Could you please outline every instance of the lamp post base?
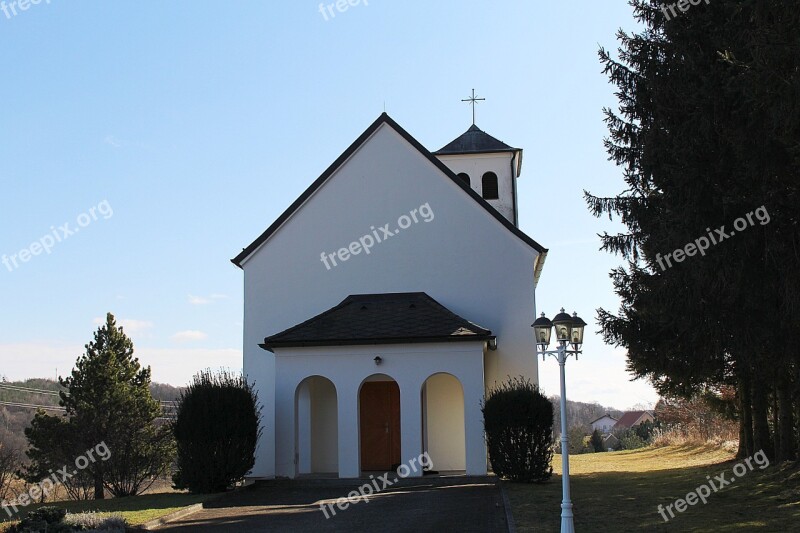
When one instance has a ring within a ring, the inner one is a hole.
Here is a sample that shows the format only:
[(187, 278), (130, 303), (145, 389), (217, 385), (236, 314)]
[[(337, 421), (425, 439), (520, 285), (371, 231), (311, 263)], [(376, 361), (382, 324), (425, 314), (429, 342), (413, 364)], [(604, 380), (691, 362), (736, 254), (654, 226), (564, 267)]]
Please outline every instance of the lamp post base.
[(561, 506), (562, 510), (561, 517), (561, 533), (575, 533), (573, 518), (572, 503), (562, 503)]

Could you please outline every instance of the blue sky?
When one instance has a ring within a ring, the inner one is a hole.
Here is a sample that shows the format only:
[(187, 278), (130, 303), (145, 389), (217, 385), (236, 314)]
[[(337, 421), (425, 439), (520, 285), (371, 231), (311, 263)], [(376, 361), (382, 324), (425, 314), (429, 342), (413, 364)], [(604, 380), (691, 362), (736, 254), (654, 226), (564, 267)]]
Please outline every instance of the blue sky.
[[(598, 250), (597, 232), (618, 230), (617, 224), (591, 217), (582, 198), (582, 190), (611, 195), (622, 189), (621, 172), (608, 161), (601, 142), (606, 132), (601, 109), (617, 104), (596, 56), (599, 43), (616, 49), (615, 30), (635, 26), (625, 2), (463, 1), (441, 2), (370, 0), (324, 18), (318, 1), (226, 1), (117, 2), (45, 0), (23, 11), (0, 13), (3, 82), (0, 91), (0, 256), (17, 254), (17, 266), (0, 266), (0, 374), (13, 379), (66, 373), (107, 310), (115, 313), (132, 337), (142, 362), (152, 365), (155, 380), (182, 385), (201, 367), (241, 367), (242, 273), (228, 261), (262, 232), (384, 109), (424, 145), (434, 151), (463, 132), (471, 123), (470, 108), (460, 101), (473, 89), (488, 100), (477, 108), (477, 123), (483, 130), (526, 151), (519, 187), (521, 229), (551, 250), (537, 293), (539, 306), (552, 317), (563, 304), (590, 322), (584, 357), (568, 365), (568, 397), (625, 408), (657, 399), (647, 383), (627, 381), (624, 352), (604, 345), (596, 333), (595, 308), (618, 308), (607, 272), (621, 261)], [(557, 363), (540, 364), (541, 383), (547, 393), (557, 393)], [(51, 248), (22, 262), (18, 253), (38, 241)]]

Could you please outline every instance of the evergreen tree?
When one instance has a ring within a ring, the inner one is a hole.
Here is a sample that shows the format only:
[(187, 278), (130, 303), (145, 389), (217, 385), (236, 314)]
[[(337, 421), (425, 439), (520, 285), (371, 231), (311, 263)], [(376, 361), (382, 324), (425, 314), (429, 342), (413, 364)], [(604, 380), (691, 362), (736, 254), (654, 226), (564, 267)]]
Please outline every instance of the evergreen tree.
[(592, 433), (590, 443), (593, 448), (594, 452), (600, 452), (604, 451), (604, 444), (602, 436), (599, 430), (595, 429)]
[[(83, 439), (65, 416), (52, 416), (39, 409), (29, 427), (24, 430), (30, 446), (27, 455), (30, 460), (20, 473), (23, 479), (32, 484), (41, 482), (56, 473), (57, 478), (72, 500), (90, 500), (94, 492), (94, 477), (91, 471), (72, 469), (75, 459), (86, 452), (87, 448), (83, 446)], [(59, 473), (66, 465), (71, 476), (64, 476)]]
[[(106, 488), (115, 496), (135, 495), (146, 489), (170, 464), (175, 451), (169, 428), (165, 425), (157, 426), (157, 419), (163, 415), (159, 402), (152, 398), (149, 388), (151, 377), (150, 367), (142, 368), (134, 354), (133, 344), (109, 312), (105, 324), (94, 333), (94, 340), (87, 345), (85, 354), (79, 358), (70, 376), (59, 381), (66, 391), (60, 393), (60, 403), (66, 410), (66, 416), (59, 424), (51, 416), (41, 413), (37, 415), (37, 422), (26, 432), (32, 447), (29, 455), (33, 462), (33, 471), (68, 464), (102, 443), (110, 450), (110, 457), (105, 460), (97, 459), (89, 464), (85, 473), (91, 476), (95, 499), (102, 499)], [(63, 446), (55, 446), (55, 441), (60, 441)]]
[[(655, 0), (631, 0), (636, 19), (646, 28), (639, 34), (619, 33), (619, 59), (600, 49), (606, 73), (618, 89), (620, 114), (605, 110), (610, 135), (606, 142), (609, 155), (624, 171), (625, 191), (612, 199), (585, 195), (594, 215), (618, 216), (628, 229), (623, 234), (603, 236), (605, 250), (621, 255), (628, 263), (612, 272), (613, 285), (623, 304), (618, 314), (598, 310), (605, 341), (628, 348), (629, 368), (636, 376), (649, 378), (663, 394), (690, 397), (697, 393), (716, 394), (728, 386), (737, 386), (740, 423), (740, 456), (762, 449), (771, 454), (773, 440), (778, 458), (794, 457), (800, 382), (800, 308), (796, 304), (800, 295), (800, 218), (797, 177), (800, 171), (800, 15), (795, 0), (734, 0), (699, 4), (676, 16), (667, 16)], [(753, 220), (733, 230), (733, 222), (749, 214)], [(683, 248), (685, 257), (676, 260), (673, 251)], [(769, 410), (777, 421), (770, 434)]]

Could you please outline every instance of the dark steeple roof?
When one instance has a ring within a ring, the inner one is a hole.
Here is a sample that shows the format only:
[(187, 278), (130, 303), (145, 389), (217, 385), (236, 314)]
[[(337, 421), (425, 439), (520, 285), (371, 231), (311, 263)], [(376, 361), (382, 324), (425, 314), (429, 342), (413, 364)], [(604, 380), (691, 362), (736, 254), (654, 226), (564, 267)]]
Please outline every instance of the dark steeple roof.
[(518, 150), (489, 135), (473, 124), (466, 132), (433, 154), (437, 155), (497, 152), (513, 152)]
[(282, 347), (411, 343), (489, 340), (493, 337), (490, 331), (456, 315), (423, 292), (399, 293), (351, 295), (335, 307), (291, 328), (266, 338), (261, 347), (267, 350)]

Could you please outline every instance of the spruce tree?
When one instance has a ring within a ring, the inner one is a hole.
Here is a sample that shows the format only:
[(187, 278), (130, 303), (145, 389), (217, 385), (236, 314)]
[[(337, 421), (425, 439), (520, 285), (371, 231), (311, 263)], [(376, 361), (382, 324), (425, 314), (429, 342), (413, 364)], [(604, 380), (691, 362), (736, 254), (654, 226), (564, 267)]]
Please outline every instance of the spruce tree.
[[(109, 313), (104, 324), (94, 333), (94, 340), (85, 346), (85, 354), (79, 358), (69, 377), (59, 380), (66, 391), (60, 393), (60, 403), (66, 411), (64, 420), (60, 423), (47, 423), (50, 416), (42, 413), (37, 415), (38, 423), (31, 427), (28, 436), (32, 449), (29, 455), (39, 467), (69, 463), (102, 443), (111, 454), (106, 460), (96, 457), (81, 474), (89, 475), (92, 479), (95, 499), (102, 499), (106, 488), (115, 496), (135, 495), (146, 489), (170, 464), (175, 451), (168, 425), (162, 424), (159, 428), (157, 419), (163, 415), (160, 405), (150, 394), (151, 371), (149, 367), (143, 368), (134, 356), (133, 343), (117, 325), (114, 316)], [(52, 443), (66, 433), (69, 453)]]
[[(634, 0), (630, 3), (644, 30), (637, 34), (619, 33), (620, 47), (616, 58), (602, 48), (599, 53), (607, 75), (618, 90), (619, 112), (606, 111), (608, 154), (624, 171), (625, 191), (612, 198), (585, 195), (594, 215), (619, 216), (627, 232), (603, 236), (605, 250), (621, 255), (627, 263), (612, 272), (613, 287), (623, 302), (619, 313), (598, 310), (605, 341), (628, 348), (629, 370), (652, 381), (662, 393), (687, 396), (715, 392), (726, 386), (738, 387), (737, 403), (741, 424), (740, 455), (749, 455), (760, 449), (783, 458), (793, 458), (800, 402), (800, 305), (800, 218), (797, 177), (800, 172), (800, 18), (795, 0), (734, 0), (699, 4), (673, 17), (665, 14), (660, 1)], [(729, 235), (734, 221), (761, 208), (766, 215), (724, 241), (716, 230), (722, 226)], [(664, 256), (704, 237), (712, 243), (704, 252), (668, 262)], [(770, 434), (769, 410), (778, 421)]]

